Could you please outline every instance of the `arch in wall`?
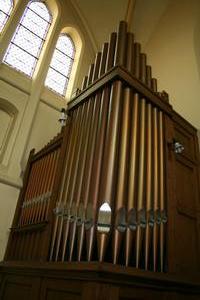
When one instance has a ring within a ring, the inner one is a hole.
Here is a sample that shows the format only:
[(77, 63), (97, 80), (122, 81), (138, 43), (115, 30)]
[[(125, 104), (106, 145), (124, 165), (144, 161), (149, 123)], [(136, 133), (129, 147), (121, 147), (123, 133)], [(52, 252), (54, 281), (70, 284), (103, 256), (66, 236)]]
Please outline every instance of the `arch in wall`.
[(11, 103), (7, 100), (0, 98), (0, 164), (2, 160), (7, 147), (12, 133), (17, 116), (18, 112), (17, 108)]
[(15, 4), (13, 0), (6, 0), (8, 1), (4, 1), (4, 3), (2, 5), (1, 9), (0, 26), (0, 33), (2, 33), (9, 19)]
[(72, 68), (70, 77), (68, 85), (66, 94), (66, 98), (70, 98), (71, 95), (74, 87), (76, 86), (76, 80), (75, 82), (76, 77), (76, 73), (77, 74), (80, 67), (80, 63), (83, 52), (83, 40), (78, 30), (75, 26), (66, 26), (61, 30), (61, 34), (67, 34), (72, 40), (74, 44), (76, 52), (75, 53), (74, 62)]

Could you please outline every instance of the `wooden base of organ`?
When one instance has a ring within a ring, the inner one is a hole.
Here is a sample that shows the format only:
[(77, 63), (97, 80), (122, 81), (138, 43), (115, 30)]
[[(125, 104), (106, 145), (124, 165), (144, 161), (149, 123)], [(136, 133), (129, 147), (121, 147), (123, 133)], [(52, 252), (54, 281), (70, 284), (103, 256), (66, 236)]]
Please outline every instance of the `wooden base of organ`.
[[(126, 32), (126, 22), (121, 22), (117, 33), (111, 33), (110, 43), (105, 43), (101, 53), (97, 54), (94, 64), (90, 66), (88, 74), (84, 79), (82, 90), (68, 105), (69, 120), (61, 135), (36, 155), (31, 153), (23, 187), (18, 204), (8, 244), (5, 261), (2, 265), (2, 299), (9, 299), (9, 280), (27, 273), (32, 276), (33, 268), (40, 278), (44, 276), (39, 266), (37, 270), (37, 262), (44, 263), (43, 268), (59, 277), (57, 283), (61, 294), (51, 294), (40, 299), (60, 299), (64, 285), (69, 283), (68, 273), (71, 266), (76, 269), (75, 280), (84, 280), (78, 273), (94, 267), (88, 275), (86, 286), (96, 286), (98, 292), (91, 290), (86, 298), (80, 293), (80, 297), (66, 295), (66, 299), (100, 299), (103, 292), (105, 299), (154, 299), (165, 299), (169, 295), (177, 299), (199, 299), (199, 286), (194, 279), (200, 270), (200, 262), (199, 169), (199, 155), (196, 131), (191, 125), (175, 112), (169, 103), (168, 96), (165, 92), (158, 93), (156, 80), (151, 77), (151, 67), (146, 64), (146, 55), (140, 52), (140, 45), (134, 42), (133, 34)], [(131, 282), (132, 288), (124, 295), (119, 291)], [(61, 277), (57, 275), (59, 269), (63, 271), (66, 267), (63, 284), (59, 283)], [(102, 273), (106, 287), (101, 289)], [(160, 287), (160, 283), (164, 293), (154, 292)], [(89, 274), (94, 274), (96, 279), (94, 284)], [(188, 280), (180, 280), (184, 273)], [(143, 287), (135, 290), (135, 285)], [(115, 288), (117, 292), (111, 296)]]
[(23, 300), (69, 300), (102, 300), (135, 300), (139, 299), (144, 300), (148, 299), (157, 300), (195, 300), (199, 299), (200, 289), (199, 278), (178, 276), (158, 273), (148, 272), (128, 267), (124, 267), (106, 263), (97, 263), (93, 262), (87, 263), (45, 263), (41, 264), (35, 263), (11, 262), (1, 265), (1, 276), (0, 280), (1, 284), (0, 297), (4, 300), (18, 299)]

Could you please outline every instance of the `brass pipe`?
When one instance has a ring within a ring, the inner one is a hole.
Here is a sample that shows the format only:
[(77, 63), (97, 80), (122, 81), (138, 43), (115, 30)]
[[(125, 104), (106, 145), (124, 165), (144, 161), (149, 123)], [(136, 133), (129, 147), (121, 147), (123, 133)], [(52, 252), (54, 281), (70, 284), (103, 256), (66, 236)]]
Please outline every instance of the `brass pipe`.
[(41, 202), (37, 215), (35, 216), (35, 220), (39, 221), (40, 220), (41, 222), (41, 217), (43, 209), (44, 209), (45, 201), (45, 196), (46, 190), (49, 180), (50, 182), (51, 171), (53, 162), (53, 152), (50, 153), (46, 155), (46, 159), (43, 174), (43, 183), (42, 185), (40, 194), (42, 194), (41, 197)]
[(83, 79), (81, 90), (83, 90), (87, 87), (88, 77), (89, 76), (85, 76)]
[(47, 166), (51, 165), (51, 163), (52, 155), (48, 154), (46, 157), (46, 160), (44, 168), (43, 181), (42, 188), (41, 186), (42, 196), (41, 202), (37, 215), (36, 214), (35, 218), (36, 223), (37, 221), (41, 221), (41, 216), (43, 209), (43, 208), (45, 204), (45, 199), (44, 199), (46, 191), (46, 187), (49, 180), (49, 167)]
[[(75, 140), (72, 145), (72, 150), (71, 155), (69, 155), (68, 176), (66, 180), (65, 191), (63, 196), (63, 200), (62, 202), (63, 206), (62, 208), (67, 205), (71, 206), (72, 202), (72, 196), (74, 192), (74, 183), (76, 179), (77, 174), (78, 160), (80, 153), (80, 136), (81, 132), (82, 124), (84, 124), (85, 117), (84, 114), (84, 109), (86, 105), (87, 107), (87, 103), (85, 103), (81, 109), (81, 113), (80, 120), (77, 127), (75, 134)], [(55, 251), (55, 259), (57, 262), (60, 246), (61, 238), (63, 231), (63, 227), (64, 217), (62, 213), (60, 217), (60, 222), (58, 231), (57, 240)], [(66, 219), (66, 223), (70, 222)], [(66, 228), (68, 231), (68, 227), (66, 224)], [(71, 188), (71, 190), (68, 189)]]
[(154, 209), (154, 216), (155, 222), (154, 220), (153, 235), (153, 270), (156, 271), (157, 269), (157, 260), (158, 250), (157, 252), (158, 246), (158, 226), (156, 220), (157, 220), (158, 202), (158, 110), (155, 106), (153, 109), (153, 123), (154, 139), (153, 143), (154, 155), (153, 159), (154, 163), (154, 178), (153, 176), (154, 182), (153, 181), (154, 187), (154, 201), (153, 205)]
[(56, 174), (57, 174), (57, 170), (59, 159), (60, 153), (60, 149), (58, 149), (56, 153), (55, 164), (54, 168), (53, 169), (53, 173), (51, 179), (50, 183), (49, 181), (49, 186), (47, 188), (46, 192), (49, 192), (50, 194), (45, 202), (44, 210), (42, 211), (44, 211), (42, 215), (42, 220), (48, 221), (48, 215), (49, 209), (51, 198), (51, 197), (53, 190), (54, 183)]
[(140, 56), (140, 80), (144, 83), (146, 83), (146, 55), (143, 53), (141, 53)]
[(119, 253), (121, 244), (122, 236), (126, 229), (125, 219), (126, 217), (125, 212), (125, 208), (127, 196), (126, 194), (127, 186), (127, 177), (128, 155), (129, 132), (130, 128), (130, 112), (131, 90), (129, 87), (126, 87), (123, 92), (123, 108), (121, 125), (120, 140), (119, 150), (118, 173), (118, 177), (116, 189), (115, 210), (115, 226), (113, 240), (113, 263), (116, 264), (118, 260)]
[(132, 75), (134, 68), (134, 46), (133, 48), (134, 42), (134, 36), (133, 34), (128, 32), (127, 35), (127, 44), (126, 61), (126, 68)]
[[(66, 150), (65, 165), (64, 174), (58, 198), (58, 202), (57, 203), (59, 207), (62, 201), (66, 201), (66, 192), (68, 192), (68, 186), (69, 178), (71, 170), (70, 169), (70, 165), (71, 165), (74, 153), (74, 149), (76, 140), (76, 136), (78, 135), (79, 126), (81, 111), (82, 108), (78, 108), (76, 113), (76, 111), (75, 110), (74, 117), (74, 122), (72, 122), (71, 135), (70, 133), (69, 139), (67, 151)], [(56, 215), (54, 223), (54, 225), (51, 243), (50, 254), (50, 262), (53, 258), (53, 255), (55, 246), (57, 231), (59, 232), (60, 230), (60, 221), (61, 217), (57, 215)]]
[[(163, 112), (161, 111), (160, 110), (158, 114), (159, 120), (159, 170), (159, 185), (160, 189), (159, 187), (160, 196), (159, 194), (160, 202), (160, 208), (161, 214), (165, 214), (165, 208), (164, 189), (164, 144), (163, 125)], [(164, 252), (165, 246), (164, 239), (165, 241), (164, 234), (164, 220), (162, 220), (160, 226), (160, 269), (162, 273), (164, 269)]]
[(134, 43), (134, 74), (136, 78), (139, 78), (140, 74), (140, 57), (141, 45), (138, 43)]
[(146, 146), (147, 150), (147, 154), (146, 175), (146, 204), (147, 222), (146, 226), (145, 243), (145, 269), (148, 270), (149, 266), (149, 253), (150, 249), (151, 233), (151, 220), (152, 200), (152, 172), (152, 104), (148, 102), (147, 107), (147, 142)]
[(97, 212), (97, 208), (99, 196), (99, 190), (101, 170), (103, 155), (105, 136), (106, 135), (107, 121), (109, 103), (110, 93), (110, 87), (107, 86), (103, 89), (100, 103), (100, 107), (98, 123), (96, 143), (94, 153), (94, 161), (92, 166), (91, 177), (91, 182), (90, 186), (89, 195), (88, 209), (86, 213), (86, 217), (88, 221), (88, 224), (86, 224), (86, 236), (87, 256), (87, 260), (90, 261), (92, 257), (92, 254), (94, 246), (94, 237), (96, 228)]
[[(112, 84), (111, 91), (109, 109), (108, 123), (106, 135), (104, 154), (102, 170), (101, 178), (100, 191), (100, 200), (103, 205), (106, 201), (110, 206), (112, 210), (113, 199), (114, 193), (113, 195), (113, 190), (115, 182), (116, 176), (116, 166), (117, 148), (119, 136), (119, 126), (121, 111), (122, 83), (119, 79)], [(97, 237), (98, 245), (99, 261), (103, 261), (106, 249), (106, 244), (108, 240), (108, 234), (102, 233), (99, 232)]]
[(45, 184), (43, 190), (43, 199), (41, 205), (41, 210), (40, 208), (38, 219), (41, 221), (46, 221), (46, 212), (50, 196), (51, 195), (47, 196), (48, 195), (46, 194), (51, 192), (51, 188), (52, 182), (54, 178), (55, 168), (56, 163), (57, 165), (57, 160), (59, 152), (60, 152), (58, 148), (51, 153), (50, 152), (49, 158), (51, 163), (50, 164), (50, 168), (48, 172), (48, 180), (45, 180)]
[(92, 166), (94, 158), (94, 154), (96, 139), (96, 134), (97, 130), (98, 120), (100, 105), (101, 93), (97, 93), (94, 100), (94, 107), (92, 116), (90, 133), (89, 138), (88, 145), (87, 154), (84, 173), (83, 179), (83, 183), (81, 192), (81, 196), (83, 207), (84, 216), (84, 220), (81, 220), (81, 223), (78, 230), (78, 245), (77, 254), (78, 252), (77, 258), (79, 262), (81, 259), (82, 250), (83, 246), (85, 229), (85, 220), (87, 207), (89, 199), (89, 192), (91, 180), (92, 170)]
[[(36, 196), (35, 196), (37, 201), (35, 205), (35, 208), (30, 217), (30, 221), (29, 221), (31, 224), (36, 222), (36, 219), (40, 209), (41, 203), (42, 202), (40, 202), (43, 191), (43, 188), (46, 180), (48, 180), (47, 173), (48, 175), (49, 170), (51, 167), (51, 162), (49, 165), (47, 165), (48, 158), (49, 155), (47, 155), (41, 158), (41, 167), (40, 174), (38, 180)], [(46, 173), (44, 172), (45, 170), (45, 168), (46, 164), (48, 167), (48, 169)]]
[(149, 88), (151, 88), (152, 80), (152, 71), (151, 66), (146, 66), (146, 83)]
[(77, 162), (77, 155), (79, 147), (81, 132), (82, 125), (84, 122), (85, 104), (82, 106), (78, 107), (77, 112), (78, 110), (77, 116), (76, 125), (75, 127), (73, 123), (74, 133), (73, 138), (71, 141), (72, 148), (69, 157), (68, 155), (68, 160), (69, 164), (67, 169), (68, 175), (66, 179), (64, 191), (64, 195), (63, 197), (64, 201), (63, 203), (65, 212), (61, 219), (61, 224), (60, 229), (58, 235), (57, 248), (57, 252), (58, 254), (60, 243), (60, 239), (63, 232), (63, 240), (61, 256), (64, 261), (66, 246), (69, 231), (70, 211), (69, 212), (70, 204), (70, 193), (69, 189), (72, 184), (71, 183), (74, 179), (74, 172), (75, 166)]
[(42, 161), (41, 159), (37, 161), (37, 166), (35, 180), (32, 191), (31, 197), (29, 201), (30, 201), (29, 204), (26, 217), (25, 224), (29, 224), (31, 219), (32, 214), (35, 208), (35, 204), (34, 201), (37, 191), (38, 184), (41, 173), (40, 171), (41, 169)]
[(32, 222), (38, 207), (38, 203), (37, 202), (40, 188), (42, 180), (43, 170), (45, 159), (45, 157), (41, 157), (43, 158), (39, 159), (39, 165), (37, 179), (34, 190), (34, 193), (32, 201), (33, 201), (32, 204), (28, 218), (27, 223), (29, 224), (33, 223)]
[[(87, 109), (85, 121), (84, 128), (81, 141), (80, 153), (79, 157), (78, 172), (74, 186), (74, 192), (73, 199), (76, 199), (74, 204), (75, 204), (76, 209), (78, 212), (78, 207), (80, 203), (81, 199), (81, 191), (83, 183), (83, 178), (86, 161), (88, 147), (89, 135), (91, 127), (91, 121), (93, 117), (93, 113), (94, 103), (93, 98), (92, 98), (88, 100), (88, 109)], [(74, 246), (76, 232), (77, 222), (76, 218), (73, 222), (72, 227), (71, 225), (72, 229), (70, 234), (69, 255), (69, 261), (71, 261), (73, 256)]]
[(33, 193), (34, 188), (34, 184), (36, 180), (37, 171), (38, 163), (34, 162), (33, 164), (32, 162), (32, 178), (30, 175), (29, 181), (30, 185), (29, 194), (28, 192), (25, 196), (25, 200), (23, 204), (26, 206), (24, 206), (24, 210), (23, 219), (21, 221), (21, 226), (22, 226), (26, 223), (27, 215), (29, 211), (30, 208), (29, 203), (30, 200)]
[(129, 166), (128, 174), (129, 172), (128, 181), (128, 200), (127, 204), (128, 222), (128, 227), (126, 233), (125, 256), (126, 266), (129, 266), (130, 256), (133, 251), (132, 250), (132, 244), (134, 236), (134, 232), (132, 232), (136, 230), (136, 218), (135, 220), (133, 219), (137, 216), (133, 214), (136, 212), (136, 189), (137, 167), (137, 154), (139, 130), (139, 95), (136, 93), (134, 93), (133, 98), (133, 103), (131, 115), (130, 128), (130, 147), (129, 154), (130, 152), (129, 164), (128, 168)]
[(99, 72), (100, 68), (101, 58), (102, 55), (101, 52), (98, 52), (96, 55), (94, 67), (94, 69), (92, 81), (93, 82), (97, 79), (98, 79)]
[(113, 32), (110, 37), (109, 45), (108, 49), (108, 53), (106, 62), (106, 66), (105, 70), (106, 72), (114, 66), (114, 61), (115, 51), (117, 35), (116, 32)]
[(126, 58), (127, 36), (127, 24), (125, 21), (121, 21), (119, 25), (117, 36), (116, 48), (114, 62), (115, 67), (116, 65), (125, 66), (126, 64)]
[(92, 82), (94, 71), (94, 64), (91, 64), (89, 68), (88, 76), (88, 80), (87, 85), (88, 87)]
[(105, 72), (106, 63), (108, 52), (108, 43), (104, 43), (102, 51), (101, 61), (100, 64), (99, 73), (98, 77), (101, 77)]
[[(145, 120), (146, 108), (146, 101), (143, 97), (140, 101), (141, 102), (140, 121), (140, 147), (139, 158), (138, 183), (138, 194), (137, 213), (138, 219), (141, 219), (140, 215), (142, 211), (144, 208), (144, 190), (145, 160), (145, 138), (146, 124)], [(141, 252), (141, 247), (142, 243), (143, 235), (142, 227), (140, 221), (142, 220), (138, 220), (137, 232), (136, 237), (136, 268), (139, 268)]]
[(153, 91), (153, 92), (157, 92), (157, 79), (153, 78), (151, 80), (151, 87)]
[(19, 221), (19, 226), (22, 226), (24, 222), (24, 220), (26, 213), (26, 208), (25, 204), (26, 205), (29, 198), (29, 196), (31, 193), (32, 186), (34, 177), (35, 169), (35, 164), (32, 164), (30, 170), (30, 174), (28, 178), (28, 182), (24, 197), (23, 206), (21, 210), (21, 213)]

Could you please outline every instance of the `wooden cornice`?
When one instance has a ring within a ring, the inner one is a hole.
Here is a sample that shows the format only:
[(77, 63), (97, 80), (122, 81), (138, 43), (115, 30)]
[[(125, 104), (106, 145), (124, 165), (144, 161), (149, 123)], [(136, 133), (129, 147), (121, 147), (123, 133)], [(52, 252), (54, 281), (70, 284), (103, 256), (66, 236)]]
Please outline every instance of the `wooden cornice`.
[(131, 87), (143, 97), (162, 110), (162, 111), (171, 116), (172, 114), (172, 106), (167, 102), (162, 99), (159, 95), (155, 93), (143, 83), (135, 77), (124, 68), (121, 66), (116, 66), (111, 69), (99, 79), (97, 80), (84, 90), (77, 96), (68, 103), (68, 110), (70, 111), (74, 109), (78, 106), (83, 103), (98, 90), (103, 88), (106, 85), (112, 84), (111, 83), (116, 80), (120, 80), (123, 81), (126, 85)]

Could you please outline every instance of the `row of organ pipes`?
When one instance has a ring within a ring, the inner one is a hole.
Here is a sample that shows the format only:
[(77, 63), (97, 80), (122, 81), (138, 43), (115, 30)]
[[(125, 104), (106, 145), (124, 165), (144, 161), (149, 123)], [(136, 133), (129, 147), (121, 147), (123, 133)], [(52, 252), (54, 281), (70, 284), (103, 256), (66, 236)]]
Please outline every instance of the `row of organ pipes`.
[[(165, 113), (120, 79), (115, 79), (93, 93), (77, 105), (69, 107), (68, 112), (69, 118), (66, 126), (70, 126), (64, 169), (61, 186), (54, 213), (55, 217), (49, 254), (49, 261), (91, 261), (108, 262), (156, 271), (165, 271), (167, 267), (166, 242), (166, 226), (167, 221), (165, 191), (164, 123)], [(132, 33), (127, 32), (127, 26), (126, 22), (121, 22), (118, 31), (111, 34), (109, 43), (104, 44), (101, 52), (97, 53), (94, 64), (90, 66), (88, 74), (83, 80), (82, 91), (89, 87), (112, 68), (116, 66), (120, 66), (125, 69), (151, 90), (153, 93), (157, 93), (157, 84), (156, 79), (152, 79), (151, 67), (146, 64), (146, 55), (141, 52), (140, 44), (135, 42)], [(165, 96), (162, 101), (167, 101)]]
[[(30, 166), (28, 182), (24, 193), (20, 216), (18, 222), (18, 229), (28, 228), (36, 224), (40, 224), (47, 223), (49, 218), (50, 210), (50, 203), (57, 169), (60, 152), (60, 147), (57, 147), (48, 152), (45, 151), (44, 155), (40, 155), (34, 159), (30, 159)], [(35, 259), (40, 256), (39, 247), (40, 231), (37, 232), (30, 230), (20, 232), (20, 229), (18, 233), (18, 231), (12, 233), (12, 247), (9, 247), (9, 252), (8, 257), (9, 257), (15, 260), (20, 259)], [(34, 158), (34, 152), (30, 154), (30, 158)]]

